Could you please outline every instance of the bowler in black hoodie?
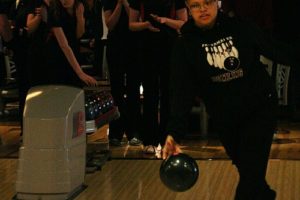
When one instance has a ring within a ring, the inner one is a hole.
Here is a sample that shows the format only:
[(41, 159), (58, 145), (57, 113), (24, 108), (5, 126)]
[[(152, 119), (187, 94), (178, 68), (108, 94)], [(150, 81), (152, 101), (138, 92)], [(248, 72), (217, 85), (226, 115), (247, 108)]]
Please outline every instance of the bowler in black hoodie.
[(273, 200), (276, 196), (276, 192), (270, 188), (265, 179), (269, 155), (276, 122), (277, 97), (274, 83), (264, 67), (259, 60), (260, 55), (284, 64), (291, 65), (300, 61), (299, 49), (296, 53), (296, 48), (274, 41), (266, 36), (256, 25), (234, 18), (228, 18), (218, 11), (218, 2), (214, 0), (187, 0), (187, 4), (192, 17), (181, 29), (182, 36), (176, 42), (171, 60), (170, 105), (170, 116), (167, 128), (167, 137), (163, 150), (163, 159), (171, 155), (180, 153), (179, 140), (184, 135), (188, 117), (196, 95), (201, 95), (206, 105), (208, 113), (214, 121), (222, 143), (233, 163), (237, 168), (240, 177), (235, 196), (235, 200)]

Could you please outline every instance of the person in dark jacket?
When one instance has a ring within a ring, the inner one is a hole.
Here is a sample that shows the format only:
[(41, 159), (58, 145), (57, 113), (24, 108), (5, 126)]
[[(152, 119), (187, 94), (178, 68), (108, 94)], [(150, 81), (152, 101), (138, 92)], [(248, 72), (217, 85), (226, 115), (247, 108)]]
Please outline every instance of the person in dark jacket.
[(236, 189), (235, 200), (273, 200), (276, 196), (276, 192), (270, 188), (265, 179), (268, 161), (276, 120), (277, 98), (274, 83), (264, 67), (259, 61), (259, 56), (263, 55), (284, 64), (291, 64), (299, 62), (299, 50), (296, 52), (297, 41), (295, 41), (295, 48), (266, 37), (264, 32), (253, 23), (240, 21), (236, 18), (229, 18), (218, 11), (218, 4), (216, 0), (187, 0), (187, 4), (192, 17), (181, 29), (182, 36), (177, 41), (173, 49), (170, 79), (170, 116), (167, 127), (167, 137), (163, 150), (163, 159), (181, 152), (179, 143), (184, 134), (188, 118), (195, 96), (200, 95), (203, 99), (206, 105), (208, 113), (213, 120), (222, 143), (233, 164), (237, 167), (240, 179)]

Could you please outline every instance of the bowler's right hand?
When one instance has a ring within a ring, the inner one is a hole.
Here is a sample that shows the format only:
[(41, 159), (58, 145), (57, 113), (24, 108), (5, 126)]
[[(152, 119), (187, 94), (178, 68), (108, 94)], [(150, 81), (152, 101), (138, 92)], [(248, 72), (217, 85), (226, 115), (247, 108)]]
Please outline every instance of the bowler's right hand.
[(179, 146), (171, 135), (168, 135), (165, 141), (165, 143), (163, 149), (163, 159), (165, 159), (172, 155), (176, 155), (180, 153), (182, 153), (182, 151)]

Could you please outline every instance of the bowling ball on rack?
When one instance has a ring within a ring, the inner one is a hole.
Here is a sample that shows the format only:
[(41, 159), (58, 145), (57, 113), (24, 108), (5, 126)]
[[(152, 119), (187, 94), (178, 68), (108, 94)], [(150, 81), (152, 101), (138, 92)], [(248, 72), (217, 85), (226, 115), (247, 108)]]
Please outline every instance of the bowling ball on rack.
[(196, 182), (198, 178), (199, 174), (199, 169), (197, 164), (195, 160), (186, 154), (182, 153), (176, 155), (172, 155), (162, 162), (160, 168), (160, 178), (163, 184), (170, 189), (177, 192), (182, 192), (187, 190), (191, 188)]

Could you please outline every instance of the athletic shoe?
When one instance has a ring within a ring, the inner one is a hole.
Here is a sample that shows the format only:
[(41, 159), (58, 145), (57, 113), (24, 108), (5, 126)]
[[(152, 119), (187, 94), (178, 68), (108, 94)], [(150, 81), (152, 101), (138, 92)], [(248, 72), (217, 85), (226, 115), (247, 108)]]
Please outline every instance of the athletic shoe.
[(128, 142), (129, 145), (133, 146), (137, 146), (142, 145), (142, 141), (135, 137), (133, 138), (129, 141)]

